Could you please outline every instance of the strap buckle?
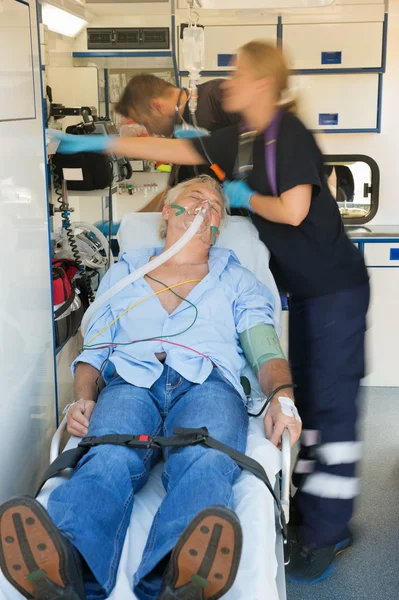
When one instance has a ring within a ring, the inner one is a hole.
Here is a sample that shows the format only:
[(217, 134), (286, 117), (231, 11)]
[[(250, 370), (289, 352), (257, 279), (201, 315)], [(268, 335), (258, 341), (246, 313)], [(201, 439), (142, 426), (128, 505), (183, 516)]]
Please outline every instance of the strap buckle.
[(96, 441), (96, 436), (86, 436), (80, 441), (78, 445), (79, 447), (90, 448), (100, 444), (96, 444), (95, 439)]
[(157, 440), (157, 439), (145, 434), (140, 435), (132, 436), (124, 445), (128, 447), (138, 448), (155, 449), (160, 449), (161, 447)]

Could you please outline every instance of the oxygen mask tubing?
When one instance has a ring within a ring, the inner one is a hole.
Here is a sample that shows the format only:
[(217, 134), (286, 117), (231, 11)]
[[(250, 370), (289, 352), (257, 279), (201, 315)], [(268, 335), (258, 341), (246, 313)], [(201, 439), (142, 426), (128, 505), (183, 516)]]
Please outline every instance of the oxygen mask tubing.
[[(94, 314), (115, 295), (132, 283), (143, 277), (164, 263), (176, 254), (196, 235), (198, 231), (203, 225), (204, 220), (209, 210), (200, 206), (200, 210), (196, 214), (193, 221), (187, 230), (178, 241), (167, 250), (163, 252), (155, 258), (121, 280), (96, 299), (88, 308), (83, 317), (81, 325), (81, 332), (84, 338), (88, 329), (89, 324)], [(187, 210), (185, 208), (175, 205), (182, 210), (181, 214)], [(216, 241), (217, 234), (213, 232), (213, 237)]]

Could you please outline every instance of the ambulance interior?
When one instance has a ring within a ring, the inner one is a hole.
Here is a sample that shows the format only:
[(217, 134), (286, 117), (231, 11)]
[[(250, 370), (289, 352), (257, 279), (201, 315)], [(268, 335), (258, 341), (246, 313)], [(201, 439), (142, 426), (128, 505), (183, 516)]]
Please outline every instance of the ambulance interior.
[[(70, 365), (82, 348), (80, 325), (84, 310), (78, 299), (66, 318), (54, 318), (50, 260), (56, 256), (80, 257), (87, 270), (94, 296), (101, 278), (129, 242), (132, 233), (141, 241), (138, 223), (158, 224), (155, 216), (137, 222), (135, 216), (166, 188), (172, 166), (129, 157), (124, 162), (113, 158), (110, 182), (99, 189), (84, 189), (80, 173), (68, 168), (63, 186), (50, 163), (54, 150), (44, 132), (47, 126), (62, 130), (97, 117), (97, 134), (147, 136), (145, 128), (120, 116), (114, 109), (126, 84), (136, 73), (152, 73), (180, 87), (190, 87), (189, 70), (183, 58), (183, 32), (189, 22), (204, 27), (204, 55), (199, 84), (215, 78), (229, 78), (236, 49), (252, 39), (265, 39), (283, 49), (289, 60), (292, 90), (298, 100), (299, 116), (314, 133), (324, 155), (326, 176), (350, 238), (364, 255), (371, 281), (372, 298), (368, 316), (367, 349), (367, 374), (361, 385), (363, 452), (361, 471), (362, 488), (354, 520), (355, 547), (341, 558), (337, 572), (313, 587), (285, 584), (281, 547), (276, 539), (275, 587), (267, 588), (266, 576), (257, 583), (263, 591), (245, 595), (248, 600), (398, 599), (399, 513), (397, 498), (399, 487), (399, 379), (398, 356), (399, 320), (399, 205), (397, 196), (399, 141), (397, 98), (399, 91), (399, 0), (113, 0), (0, 0), (0, 213), (1, 232), (0, 297), (1, 301), (0, 502), (20, 493), (33, 494), (52, 457), (69, 441), (64, 432), (53, 438), (67, 405), (74, 401)], [(252, 569), (262, 572), (263, 542), (254, 537)], [(288, 347), (288, 305), (283, 301), (281, 317), (282, 347)], [(112, 600), (133, 600), (125, 579)], [(18, 600), (4, 584), (0, 579), (0, 598)], [(255, 520), (259, 529), (272, 536), (266, 522)], [(243, 236), (242, 243), (248, 244), (248, 253), (260, 250)], [(244, 591), (226, 597), (244, 599)]]

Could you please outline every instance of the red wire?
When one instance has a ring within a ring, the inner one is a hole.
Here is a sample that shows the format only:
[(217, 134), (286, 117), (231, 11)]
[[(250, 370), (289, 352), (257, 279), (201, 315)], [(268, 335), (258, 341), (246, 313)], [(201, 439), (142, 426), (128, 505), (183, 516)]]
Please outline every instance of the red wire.
[[(211, 361), (210, 357), (192, 348), (182, 344), (177, 343), (172, 341), (156, 338), (152, 338), (149, 340), (145, 340), (148, 341), (157, 341), (159, 342), (171, 344), (191, 351)], [(105, 349), (118, 346), (119, 344), (115, 343), (111, 343), (103, 346), (99, 346), (95, 348), (97, 349)], [(129, 343), (136, 343), (141, 340), (137, 340), (139, 341), (133, 341)]]
[(167, 340), (160, 339), (156, 338), (153, 338), (153, 341), (165, 342), (182, 348), (192, 351), (195, 353), (196, 353), (209, 360), (211, 360), (210, 357), (190, 347), (174, 342)]

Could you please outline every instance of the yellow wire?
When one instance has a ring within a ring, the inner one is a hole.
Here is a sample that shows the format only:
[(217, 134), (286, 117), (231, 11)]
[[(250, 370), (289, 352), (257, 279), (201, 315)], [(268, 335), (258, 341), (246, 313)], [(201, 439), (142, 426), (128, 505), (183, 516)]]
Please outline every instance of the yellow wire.
[(121, 313), (109, 324), (105, 327), (92, 338), (85, 346), (90, 346), (95, 339), (99, 336), (106, 331), (124, 315), (132, 309), (144, 301), (150, 298), (177, 287), (190, 283), (197, 283), (202, 280), (187, 280), (164, 288), (145, 297), (136, 302), (129, 307)]

